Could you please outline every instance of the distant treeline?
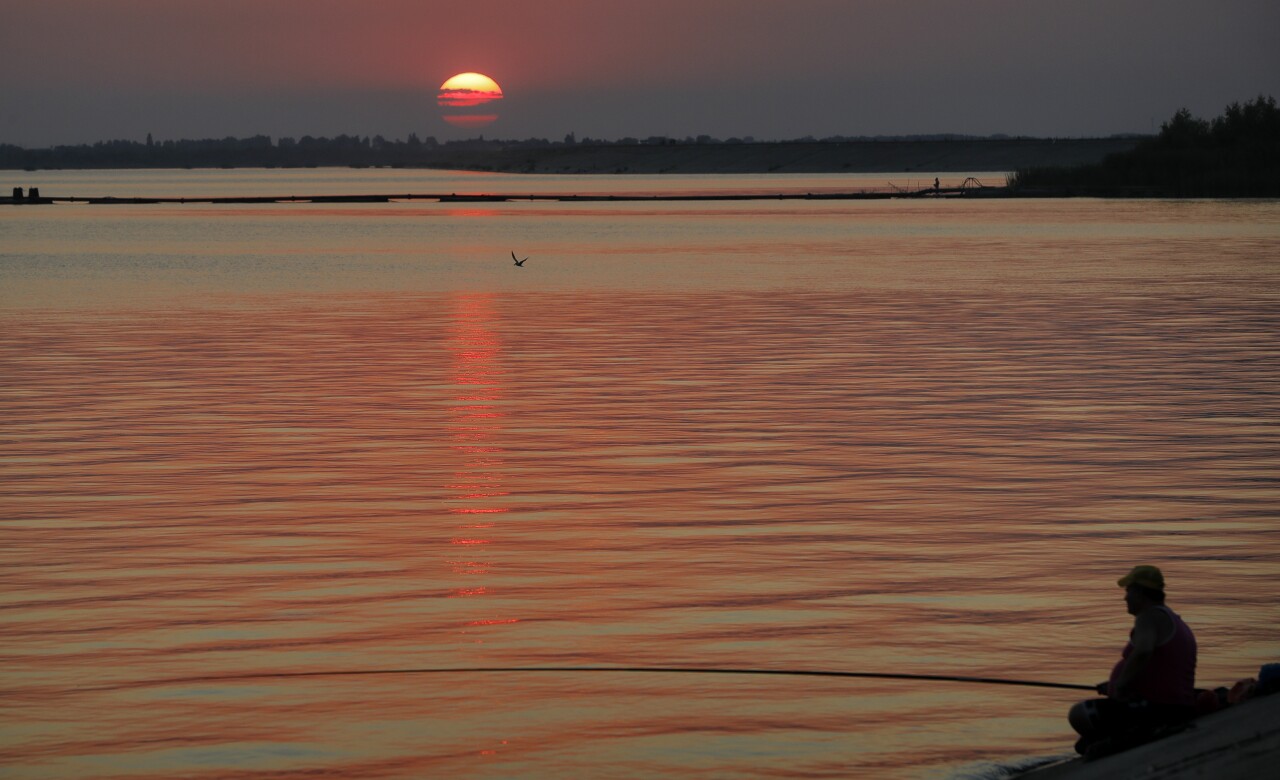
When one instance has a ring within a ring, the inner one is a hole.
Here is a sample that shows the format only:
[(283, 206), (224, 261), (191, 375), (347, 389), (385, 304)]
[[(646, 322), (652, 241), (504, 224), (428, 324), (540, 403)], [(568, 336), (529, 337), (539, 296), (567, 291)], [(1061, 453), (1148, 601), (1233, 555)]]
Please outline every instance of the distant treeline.
[(405, 140), (389, 140), (381, 136), (283, 137), (275, 140), (265, 135), (242, 138), (155, 141), (149, 133), (145, 142), (122, 140), (103, 141), (91, 144), (30, 148), (0, 143), (0, 169), (195, 168), (348, 166), (353, 167), (421, 167), (432, 168), (475, 167), (474, 154), (546, 149), (581, 149), (587, 147), (704, 147), (748, 145), (915, 141), (1011, 140), (1009, 135), (977, 136), (950, 134), (858, 137), (836, 136), (821, 138), (806, 137), (783, 142), (758, 142), (751, 137), (720, 139), (708, 135), (690, 136), (680, 139), (662, 136), (610, 140), (587, 138), (578, 139), (571, 132), (558, 142), (539, 137), (522, 140), (486, 140), (482, 138), (441, 142), (432, 137), (421, 139), (413, 133)]
[(1107, 156), (1100, 164), (1075, 167), (1043, 167), (1020, 169), (1010, 179), (1010, 186), (1023, 194), (1167, 197), (1280, 197), (1280, 112), (1273, 97), (1259, 96), (1255, 101), (1228, 105), (1222, 115), (1210, 121), (1197, 118), (1184, 108), (1163, 124), (1158, 136), (1141, 142), (1132, 150)]
[(284, 137), (275, 142), (267, 135), (237, 138), (154, 141), (149, 133), (146, 141), (114, 140), (87, 144), (28, 149), (10, 145), (0, 145), (0, 168), (48, 169), (67, 168), (178, 168), (347, 166), (356, 165), (411, 165), (430, 158), (439, 147), (435, 139), (421, 140), (414, 134), (406, 141), (388, 141), (380, 137), (373, 138), (343, 135), (332, 138), (305, 136), (299, 139)]

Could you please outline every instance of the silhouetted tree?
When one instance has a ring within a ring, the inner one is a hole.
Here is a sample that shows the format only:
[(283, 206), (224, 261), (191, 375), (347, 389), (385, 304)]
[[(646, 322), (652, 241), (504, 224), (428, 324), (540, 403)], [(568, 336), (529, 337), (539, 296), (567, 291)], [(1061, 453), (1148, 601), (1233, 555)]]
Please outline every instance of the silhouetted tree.
[(1159, 143), (1166, 148), (1183, 149), (1204, 146), (1210, 131), (1210, 124), (1203, 120), (1193, 117), (1187, 108), (1180, 108), (1170, 120), (1162, 124), (1160, 133), (1158, 137)]
[(1178, 110), (1170, 120), (1162, 124), (1159, 135), (1142, 143), (1129, 152), (1109, 156), (1101, 164), (1074, 168), (1043, 168), (1019, 170), (1011, 179), (1010, 185), (1025, 190), (1043, 188), (1064, 194), (1147, 195), (1182, 197), (1280, 197), (1280, 113), (1273, 98), (1261, 96), (1244, 104), (1233, 103), (1211, 122), (1196, 118), (1185, 108)]

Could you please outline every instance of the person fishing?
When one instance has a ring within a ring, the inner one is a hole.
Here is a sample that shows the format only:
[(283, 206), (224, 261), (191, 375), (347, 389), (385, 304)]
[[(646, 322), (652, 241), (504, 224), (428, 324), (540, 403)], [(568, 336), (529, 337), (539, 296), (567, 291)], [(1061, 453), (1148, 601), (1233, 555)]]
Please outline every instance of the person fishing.
[(1197, 646), (1193, 632), (1181, 618), (1165, 605), (1165, 580), (1159, 567), (1139, 564), (1117, 582), (1124, 589), (1127, 612), (1134, 616), (1134, 624), (1127, 643), (1108, 680), (1097, 685), (1097, 692), (1106, 696), (1076, 703), (1069, 712), (1069, 722), (1080, 736), (1075, 749), (1087, 759), (1120, 751), (1158, 736), (1163, 730), (1183, 724), (1194, 716)]

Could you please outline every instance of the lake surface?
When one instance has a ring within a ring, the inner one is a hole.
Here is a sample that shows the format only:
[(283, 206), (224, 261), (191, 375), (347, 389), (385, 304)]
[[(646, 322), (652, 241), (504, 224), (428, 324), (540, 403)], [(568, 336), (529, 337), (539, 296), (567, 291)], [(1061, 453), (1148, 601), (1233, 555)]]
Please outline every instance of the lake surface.
[[(1074, 200), (577, 203), (29, 206), (0, 209), (0, 762), (6, 777), (755, 777), (950, 777), (1070, 751), (1069, 690), (916, 682), (710, 675), (485, 673), (262, 677), (274, 673), (509, 666), (687, 666), (969, 675), (1090, 684), (1106, 677), (1130, 626), (1115, 579), (1139, 562), (1164, 568), (1172, 605), (1198, 633), (1201, 686), (1227, 685), (1276, 659), (1280, 565), (1280, 202)], [(58, 195), (177, 196), (418, 192), (823, 192), (885, 186), (884, 176), (523, 177), (324, 169), (300, 171), (2, 172), (0, 183)]]

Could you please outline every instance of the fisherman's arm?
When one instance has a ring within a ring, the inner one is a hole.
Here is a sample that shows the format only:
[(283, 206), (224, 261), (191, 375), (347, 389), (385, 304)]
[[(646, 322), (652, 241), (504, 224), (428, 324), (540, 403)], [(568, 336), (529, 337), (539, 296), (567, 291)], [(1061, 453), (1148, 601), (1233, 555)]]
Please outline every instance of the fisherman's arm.
[(1125, 701), (1133, 697), (1132, 687), (1152, 657), (1156, 648), (1160, 631), (1159, 611), (1147, 610), (1138, 615), (1130, 639), (1133, 649), (1126, 659), (1116, 681), (1114, 697)]

